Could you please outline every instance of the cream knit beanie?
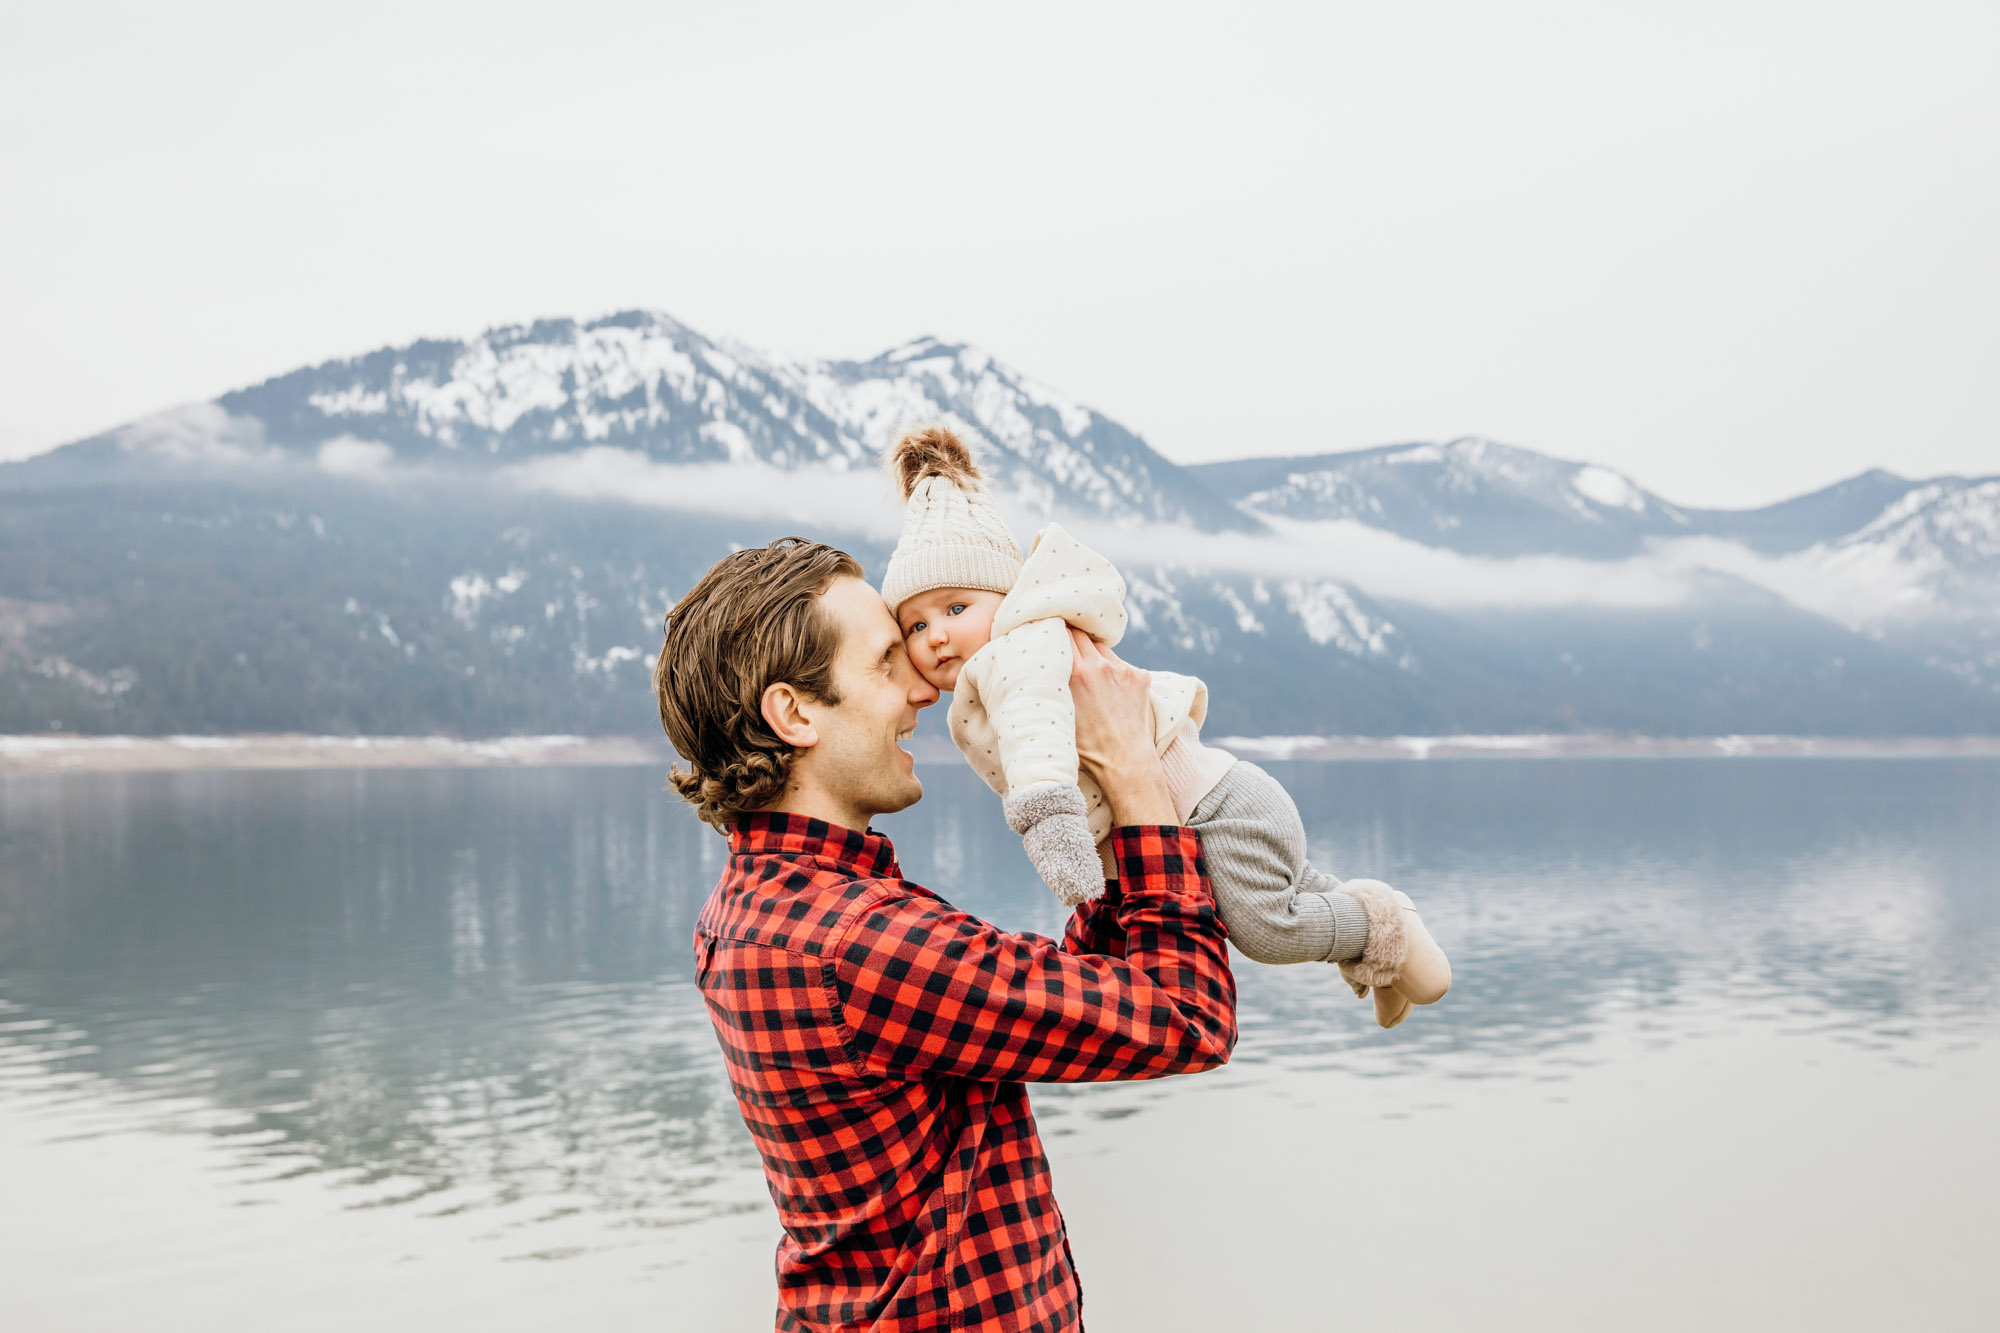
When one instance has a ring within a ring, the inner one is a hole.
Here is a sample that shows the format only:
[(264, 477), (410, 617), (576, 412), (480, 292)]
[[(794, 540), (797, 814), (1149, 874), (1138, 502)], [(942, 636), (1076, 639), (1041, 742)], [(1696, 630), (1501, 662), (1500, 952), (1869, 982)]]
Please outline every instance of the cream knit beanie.
[(902, 533), (884, 574), (881, 593), (893, 613), (910, 596), (945, 586), (1008, 593), (1016, 583), (1022, 564), (1018, 546), (1006, 528), (965, 443), (946, 426), (932, 425), (903, 432), (884, 459), (898, 482), (906, 503)]

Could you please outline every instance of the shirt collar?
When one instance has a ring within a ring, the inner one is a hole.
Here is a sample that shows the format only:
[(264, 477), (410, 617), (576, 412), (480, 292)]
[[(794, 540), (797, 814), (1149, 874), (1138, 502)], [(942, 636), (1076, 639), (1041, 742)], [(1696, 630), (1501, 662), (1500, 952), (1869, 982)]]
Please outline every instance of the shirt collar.
[(902, 878), (890, 840), (874, 831), (860, 832), (822, 820), (784, 812), (761, 812), (738, 816), (730, 835), (731, 855), (767, 855), (809, 857), (856, 878)]

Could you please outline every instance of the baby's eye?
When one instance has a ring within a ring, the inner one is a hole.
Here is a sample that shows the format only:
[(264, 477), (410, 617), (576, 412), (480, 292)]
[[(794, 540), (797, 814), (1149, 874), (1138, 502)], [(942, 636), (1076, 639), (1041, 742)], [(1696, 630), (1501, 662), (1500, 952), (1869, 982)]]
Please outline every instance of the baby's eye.
[(967, 604), (961, 603), (956, 603), (949, 606), (948, 614), (956, 616), (967, 609)]
[(918, 633), (927, 628), (926, 623), (920, 621), (912, 624), (906, 632), (906, 637)]

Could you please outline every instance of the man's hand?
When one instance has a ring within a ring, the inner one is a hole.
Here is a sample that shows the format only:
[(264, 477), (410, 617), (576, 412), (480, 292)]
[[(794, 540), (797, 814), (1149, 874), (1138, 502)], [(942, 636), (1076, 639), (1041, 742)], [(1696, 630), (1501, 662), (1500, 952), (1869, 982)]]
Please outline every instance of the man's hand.
[(1115, 825), (1175, 825), (1179, 822), (1154, 743), (1149, 673), (1123, 662), (1111, 650), (1072, 626), (1073, 663), (1070, 686), (1076, 713), (1076, 739), (1080, 763), (1095, 778), (1109, 803)]

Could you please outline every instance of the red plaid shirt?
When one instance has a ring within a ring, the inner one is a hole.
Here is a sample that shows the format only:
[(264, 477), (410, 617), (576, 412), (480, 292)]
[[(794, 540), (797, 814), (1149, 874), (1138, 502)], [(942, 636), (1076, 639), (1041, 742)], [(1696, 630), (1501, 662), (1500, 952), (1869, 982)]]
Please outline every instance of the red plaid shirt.
[(1173, 827), (1126, 827), (1112, 833), (1122, 879), (1073, 914), (1063, 942), (1002, 932), (902, 878), (888, 840), (797, 816), (763, 813), (741, 819), (731, 838), (731, 862), (702, 912), (695, 937), (698, 982), (716, 1027), (739, 1108), (759, 1149), (785, 1234), (777, 1250), (778, 1330), (1072, 1329), (1080, 1325), (1080, 1291), (1024, 1081), (1073, 1082), (1148, 1078), (1212, 1068), (1227, 1060), (1235, 1039), (1235, 986), (1196, 833)]

